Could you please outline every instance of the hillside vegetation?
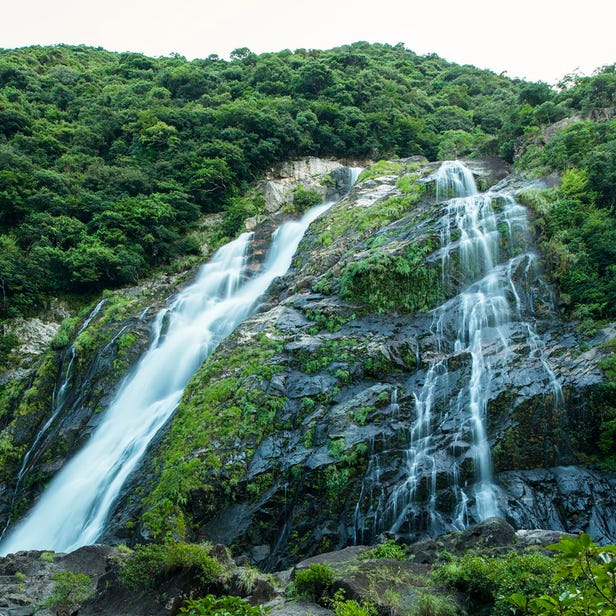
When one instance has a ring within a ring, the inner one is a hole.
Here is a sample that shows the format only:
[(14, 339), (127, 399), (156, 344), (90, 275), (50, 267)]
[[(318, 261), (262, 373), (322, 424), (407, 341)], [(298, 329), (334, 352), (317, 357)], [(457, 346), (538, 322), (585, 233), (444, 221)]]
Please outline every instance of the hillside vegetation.
[[(156, 59), (133, 53), (115, 53), (84, 47), (54, 46), (0, 51), (0, 318), (38, 312), (50, 295), (88, 293), (137, 281), (157, 266), (200, 253), (201, 239), (195, 223), (203, 213), (226, 211), (225, 222), (215, 231), (212, 245), (236, 233), (243, 219), (263, 206), (238, 198), (247, 187), (278, 162), (307, 155), (378, 159), (422, 154), (431, 159), (492, 154), (512, 159), (522, 141), (540, 133), (541, 127), (577, 113), (586, 119), (594, 110), (615, 105), (616, 76), (612, 65), (593, 77), (564, 80), (558, 93), (543, 83), (528, 83), (467, 66), (453, 65), (435, 55), (419, 56), (400, 46), (357, 43), (327, 51), (301, 50), (256, 55), (244, 48), (235, 50), (227, 62), (214, 55), (190, 62), (178, 55)], [(542, 231), (565, 268), (571, 250), (578, 254), (596, 228), (609, 227), (616, 197), (616, 144), (614, 120), (599, 123), (589, 120), (570, 125), (543, 148), (539, 138), (523, 157), (524, 167), (563, 171), (573, 166), (581, 170), (564, 195), (569, 210), (577, 199), (583, 212), (598, 210), (586, 224), (558, 234), (571, 221), (546, 220)], [(613, 272), (608, 272), (613, 243), (609, 230), (601, 246), (582, 256), (584, 273), (590, 269), (600, 297), (585, 297), (590, 313), (603, 316), (613, 310)]]
[[(357, 43), (328, 51), (300, 50), (256, 55), (242, 47), (227, 61), (214, 56), (189, 62), (180, 56), (156, 58), (83, 47), (57, 46), (0, 51), (0, 367), (10, 367), (17, 339), (4, 324), (11, 318), (41, 315), (57, 296), (76, 307), (91, 306), (102, 290), (129, 285), (165, 272), (188, 270), (243, 227), (245, 219), (266, 209), (254, 186), (276, 164), (304, 156), (336, 157), (347, 162), (372, 161), (361, 180), (391, 187), (393, 196), (366, 207), (337, 207), (312, 227), (295, 260), (297, 298), (279, 306), (295, 317), (277, 330), (261, 312), (242, 334), (241, 345), (233, 338), (197, 371), (169, 428), (157, 441), (142, 475), (109, 536), (134, 543), (147, 540), (161, 543), (121, 550), (112, 573), (158, 601), (149, 583), (161, 575), (191, 572), (199, 581), (199, 599), (187, 602), (179, 613), (242, 613), (243, 605), (204, 593), (251, 594), (239, 584), (259, 577), (248, 569), (236, 572), (225, 553), (185, 542), (218, 530), (237, 552), (272, 567), (344, 545), (331, 520), (343, 519), (351, 491), (360, 489), (374, 446), (404, 447), (415, 401), (409, 384), (422, 377), (418, 341), (425, 314), (443, 299), (436, 269), (425, 263), (436, 247), (435, 234), (424, 227), (431, 206), (420, 162), (401, 160), (419, 154), (430, 160), (499, 155), (528, 180), (552, 176), (552, 188), (523, 190), (549, 279), (558, 293), (559, 310), (539, 315), (554, 349), (551, 358), (565, 367), (565, 407), (558, 414), (539, 386), (524, 404), (513, 405), (512, 388), (489, 411), (493, 424), (514, 410), (494, 456), (497, 470), (523, 472), (574, 461), (596, 474), (616, 469), (616, 365), (613, 333), (562, 346), (553, 342), (573, 317), (592, 335), (616, 315), (616, 66), (606, 66), (590, 77), (567, 77), (555, 88), (448, 62), (434, 55), (419, 56), (401, 46)], [(389, 561), (382, 586), (376, 575), (384, 563), (374, 564), (366, 593), (336, 595), (339, 572), (323, 565), (297, 569), (290, 589), (332, 609), (339, 616), (478, 613), (495, 614), (588, 614), (614, 608), (614, 546), (598, 547), (584, 534), (551, 547), (562, 556), (554, 560), (537, 550), (456, 550), (439, 539), (429, 568), (403, 546), (387, 540), (352, 565), (362, 574), (365, 561)], [(76, 329), (82, 315), (69, 318), (28, 378), (0, 381), (0, 488), (4, 490), (3, 516), (20, 516), (96, 420), (105, 400), (148, 342), (142, 315), (172, 292), (170, 280), (131, 292), (107, 293), (105, 307), (90, 330)], [(58, 381), (72, 372), (76, 414), (30, 459), (38, 464), (14, 484), (24, 454), (47, 414)], [(88, 590), (91, 583), (72, 574), (54, 578), (56, 601), (63, 590)], [(455, 381), (468, 381), (464, 356), (458, 357)], [(1, 577), (22, 583), (30, 574), (13, 568)], [(577, 386), (582, 364), (597, 378)], [(297, 461), (315, 451), (320, 465)], [(283, 554), (257, 555), (271, 543)], [(401, 465), (392, 453), (391, 474)], [(571, 518), (586, 506), (581, 497)], [(297, 514), (289, 516), (287, 493)], [(276, 544), (280, 527), (290, 531)], [(232, 514), (242, 512), (241, 529)]]

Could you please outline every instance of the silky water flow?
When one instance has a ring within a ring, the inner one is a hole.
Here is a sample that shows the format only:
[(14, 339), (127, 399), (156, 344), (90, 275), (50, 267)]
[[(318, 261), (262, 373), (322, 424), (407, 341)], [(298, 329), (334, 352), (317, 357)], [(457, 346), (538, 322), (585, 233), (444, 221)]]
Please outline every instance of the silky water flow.
[[(272, 281), (287, 271), (299, 243), (310, 223), (331, 206), (331, 202), (310, 209), (300, 220), (283, 223), (274, 233), (270, 249), (260, 272), (247, 278), (247, 258), (251, 237), (247, 232), (223, 247), (201, 269), (194, 283), (178, 294), (170, 306), (156, 315), (153, 337), (149, 349), (122, 385), (89, 440), (57, 474), (26, 517), (7, 532), (7, 536), (0, 545), (0, 555), (27, 549), (43, 549), (67, 552), (96, 541), (104, 531), (106, 520), (127, 478), (139, 463), (152, 439), (168, 420), (179, 403), (185, 387), (202, 362), (255, 308)], [(351, 184), (358, 177), (359, 169), (350, 169)], [(55, 407), (59, 408), (64, 393), (60, 392)]]
[[(471, 170), (457, 160), (443, 163), (433, 177), (441, 218), (435, 223), (440, 236), (441, 285), (451, 298), (432, 311), (431, 338), (435, 347), (425, 363), (423, 383), (411, 393), (413, 419), (408, 430), (408, 447), (399, 454), (403, 459), (395, 481), (386, 484), (384, 474), (393, 453), (386, 446), (372, 454), (355, 511), (354, 530), (356, 542), (369, 541), (383, 531), (409, 536), (436, 535), (499, 515), (499, 491), (493, 476), (490, 445), (487, 430), (487, 413), (495, 362), (514, 355), (511, 348), (513, 338), (527, 350), (528, 357), (541, 367), (549, 394), (557, 404), (562, 397), (559, 383), (544, 355), (542, 341), (535, 331), (532, 317), (533, 301), (530, 279), (537, 280), (536, 255), (533, 251), (525, 209), (508, 194), (497, 191), (479, 194)], [(453, 373), (453, 367), (462, 361), (469, 365), (464, 379)], [(501, 248), (505, 237), (508, 249)], [(396, 399), (396, 417), (400, 405)], [(472, 472), (467, 472), (470, 460)]]

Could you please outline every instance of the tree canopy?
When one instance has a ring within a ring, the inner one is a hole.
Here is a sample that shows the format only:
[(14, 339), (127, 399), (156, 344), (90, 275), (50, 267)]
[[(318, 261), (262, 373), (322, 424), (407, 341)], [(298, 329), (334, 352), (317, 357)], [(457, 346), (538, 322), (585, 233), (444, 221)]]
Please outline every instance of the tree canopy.
[[(136, 53), (116, 53), (80, 46), (33, 47), (0, 51), (0, 283), (1, 293), (0, 318), (36, 310), (49, 293), (78, 293), (135, 282), (163, 263), (200, 250), (196, 242), (185, 239), (202, 213), (225, 211), (249, 184), (278, 162), (305, 155), (333, 156), (349, 159), (400, 157), (422, 154), (430, 158), (498, 153), (512, 160), (520, 141), (541, 126), (578, 112), (588, 114), (595, 108), (614, 105), (615, 67), (607, 67), (596, 76), (565, 83), (559, 92), (542, 83), (528, 83), (469, 66), (458, 66), (433, 55), (420, 56), (402, 47), (361, 42), (325, 51), (299, 49), (256, 55), (246, 48), (235, 49), (228, 62), (216, 56), (189, 61), (179, 56), (152, 58)], [(560, 170), (575, 165), (585, 169), (590, 191), (602, 208), (614, 208), (615, 147), (613, 122), (600, 126), (590, 121), (581, 123), (549, 144), (549, 164)]]

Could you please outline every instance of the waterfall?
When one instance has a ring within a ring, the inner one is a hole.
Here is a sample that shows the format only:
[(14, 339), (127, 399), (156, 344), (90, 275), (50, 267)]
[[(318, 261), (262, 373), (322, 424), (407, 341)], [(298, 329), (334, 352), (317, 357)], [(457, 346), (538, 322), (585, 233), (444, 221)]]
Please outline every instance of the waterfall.
[(451, 298), (432, 311), (429, 359), (423, 380), (411, 393), (414, 416), (408, 432), (408, 448), (403, 452), (404, 463), (397, 473), (398, 479), (384, 491), (382, 483), (383, 471), (388, 465), (385, 454), (391, 457), (391, 450), (372, 455), (361, 490), (360, 501), (368, 504), (355, 510), (355, 536), (365, 541), (384, 531), (411, 536), (425, 534), (436, 535), (499, 515), (499, 490), (494, 481), (487, 423), (487, 412), (498, 362), (507, 362), (524, 347), (528, 359), (543, 373), (546, 393), (551, 393), (556, 404), (562, 397), (559, 384), (545, 357), (541, 339), (535, 331), (532, 317), (534, 300), (529, 279), (536, 262), (536, 255), (531, 251), (526, 210), (509, 195), (498, 193), (478, 194), (472, 174), (461, 162), (447, 161), (434, 173), (437, 201), (441, 216), (436, 225), (440, 238), (441, 285)]
[[(54, 411), (46, 424), (37, 436), (25, 458), (26, 459), (31, 450), (35, 447), (40, 437), (50, 426), (59, 412), (63, 407), (66, 400), (66, 394), (70, 384), (72, 376), (72, 369), (76, 353), (74, 343), (70, 345), (68, 353), (70, 356), (67, 366), (59, 386), (54, 389), (52, 400), (52, 404)], [(75, 334), (75, 340), (89, 325), (92, 321), (100, 312), (107, 300), (101, 299), (88, 315)]]
[[(30, 461), (42, 440), (65, 407), (66, 396), (72, 377), (72, 370), (76, 354), (74, 342), (65, 354), (60, 367), (60, 380), (54, 389), (52, 396), (52, 412), (44, 424), (39, 430), (25, 454), (18, 472), (12, 497), (10, 502), (9, 511), (12, 511), (23, 478), (30, 467)], [(82, 333), (99, 313), (107, 299), (101, 299), (88, 315), (75, 334), (75, 339)], [(0, 535), (0, 541), (4, 536), (11, 523), (11, 514), (9, 514), (6, 524)], [(70, 358), (66, 361), (67, 354)]]
[[(287, 271), (299, 243), (309, 225), (333, 203), (328, 203), (311, 209), (298, 221), (285, 222), (274, 234), (271, 247), (260, 273), (247, 279), (247, 252), (252, 236), (245, 234), (223, 247), (201, 269), (194, 283), (178, 294), (169, 307), (157, 314), (151, 346), (120, 388), (88, 442), (56, 475), (31, 511), (8, 535), (0, 546), (0, 554), (29, 549), (45, 549), (67, 552), (96, 541), (104, 530), (107, 517), (127, 478), (137, 466), (152, 439), (168, 420), (180, 401), (185, 386), (203, 361), (255, 308), (259, 299), (274, 279)], [(358, 170), (351, 170), (355, 180)]]

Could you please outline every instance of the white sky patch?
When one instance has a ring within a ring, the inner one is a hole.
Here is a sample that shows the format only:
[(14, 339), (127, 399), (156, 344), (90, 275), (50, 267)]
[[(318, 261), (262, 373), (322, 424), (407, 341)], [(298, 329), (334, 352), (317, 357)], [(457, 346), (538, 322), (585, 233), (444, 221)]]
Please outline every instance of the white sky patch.
[(226, 59), (234, 48), (247, 47), (256, 53), (303, 48), (325, 49), (362, 40), (394, 44), (401, 42), (418, 54), (435, 53), (450, 61), (490, 69), (510, 76), (555, 83), (571, 71), (589, 75), (598, 67), (616, 62), (616, 3), (609, 0), (589, 0), (575, 4), (560, 0), (516, 0), (510, 3), (491, 0), (355, 0), (313, 0), (306, 2), (287, 0), (7, 0), (0, 13), (0, 46), (5, 48), (62, 43), (98, 46), (115, 51), (138, 51), (154, 57), (178, 53), (191, 59), (215, 53)]

